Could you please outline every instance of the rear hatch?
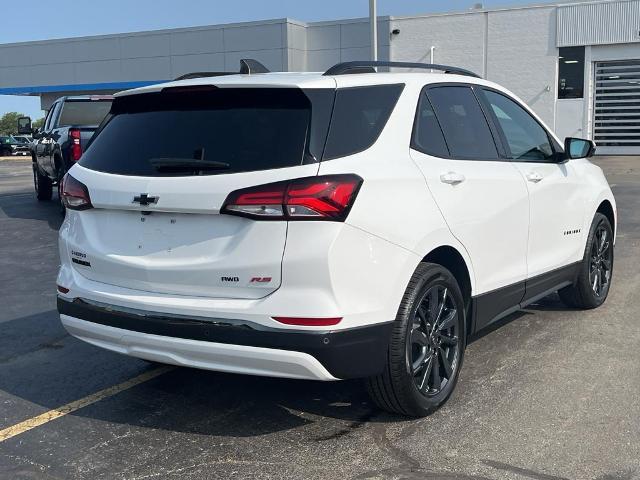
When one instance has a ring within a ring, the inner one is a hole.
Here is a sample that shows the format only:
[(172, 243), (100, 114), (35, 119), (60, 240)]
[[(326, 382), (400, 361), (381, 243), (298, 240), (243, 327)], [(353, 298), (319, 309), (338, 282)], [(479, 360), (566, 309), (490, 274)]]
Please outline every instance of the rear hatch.
[(77, 272), (91, 280), (118, 286), (159, 293), (226, 298), (260, 298), (280, 287), (281, 265), (287, 234), (287, 221), (257, 221), (219, 213), (228, 193), (241, 188), (293, 178), (316, 175), (326, 137), (335, 89), (194, 87), (190, 88), (168, 88), (161, 91), (119, 97), (80, 161), (69, 173), (86, 185), (94, 208), (74, 214), (67, 223), (68, 253)]

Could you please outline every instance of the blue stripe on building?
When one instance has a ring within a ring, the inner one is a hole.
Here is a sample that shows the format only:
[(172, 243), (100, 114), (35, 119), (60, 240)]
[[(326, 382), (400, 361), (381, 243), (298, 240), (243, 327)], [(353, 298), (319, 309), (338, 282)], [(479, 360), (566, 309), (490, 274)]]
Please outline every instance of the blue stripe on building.
[(93, 91), (100, 90), (123, 90), (147, 86), (155, 84), (167, 82), (169, 80), (152, 80), (148, 81), (118, 82), (83, 84), (51, 85), (0, 88), (0, 95), (25, 95), (46, 93), (65, 92)]

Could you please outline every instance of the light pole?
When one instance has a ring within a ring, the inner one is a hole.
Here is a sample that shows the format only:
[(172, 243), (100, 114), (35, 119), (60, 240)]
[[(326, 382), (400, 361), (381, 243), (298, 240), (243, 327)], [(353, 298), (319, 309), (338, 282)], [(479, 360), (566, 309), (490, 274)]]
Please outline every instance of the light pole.
[(377, 5), (376, 7), (377, 0), (369, 0), (370, 26), (370, 32), (371, 40), (370, 38), (371, 48), (371, 59), (376, 62), (377, 58)]

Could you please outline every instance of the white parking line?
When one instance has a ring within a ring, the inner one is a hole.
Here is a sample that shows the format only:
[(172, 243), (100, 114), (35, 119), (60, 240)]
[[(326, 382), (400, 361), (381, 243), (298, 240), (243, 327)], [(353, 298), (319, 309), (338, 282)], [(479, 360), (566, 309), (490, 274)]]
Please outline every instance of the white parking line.
[(133, 378), (114, 386), (109, 387), (90, 395), (39, 415), (4, 429), (0, 431), (0, 443), (11, 438), (61, 417), (67, 415), (87, 406), (143, 383), (175, 369), (175, 367), (167, 366), (145, 372)]

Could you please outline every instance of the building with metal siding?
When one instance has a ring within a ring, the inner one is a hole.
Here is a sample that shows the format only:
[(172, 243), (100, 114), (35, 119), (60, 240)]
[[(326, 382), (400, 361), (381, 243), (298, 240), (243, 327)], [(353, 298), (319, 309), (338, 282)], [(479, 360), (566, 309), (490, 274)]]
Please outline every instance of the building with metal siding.
[[(640, 154), (640, 0), (617, 0), (553, 4), (408, 17), (380, 17), (378, 21), (378, 50), (380, 59), (445, 63), (471, 69), (489, 79), (505, 85), (535, 109), (560, 136), (594, 137), (601, 153)], [(338, 62), (371, 57), (368, 19), (307, 23), (289, 19), (265, 21), (0, 45), (0, 94), (39, 95), (45, 110), (59, 95), (71, 93), (106, 93), (174, 78), (191, 71), (236, 71), (241, 58), (255, 58), (273, 70), (321, 71)]]
[[(640, 0), (591, 3), (558, 7), (557, 32), (557, 46), (560, 52), (571, 47), (584, 48), (584, 95), (582, 99), (559, 99), (555, 108), (563, 127), (568, 133), (582, 123), (582, 131), (595, 139), (601, 153), (640, 154)], [(565, 59), (560, 59), (560, 66)]]

